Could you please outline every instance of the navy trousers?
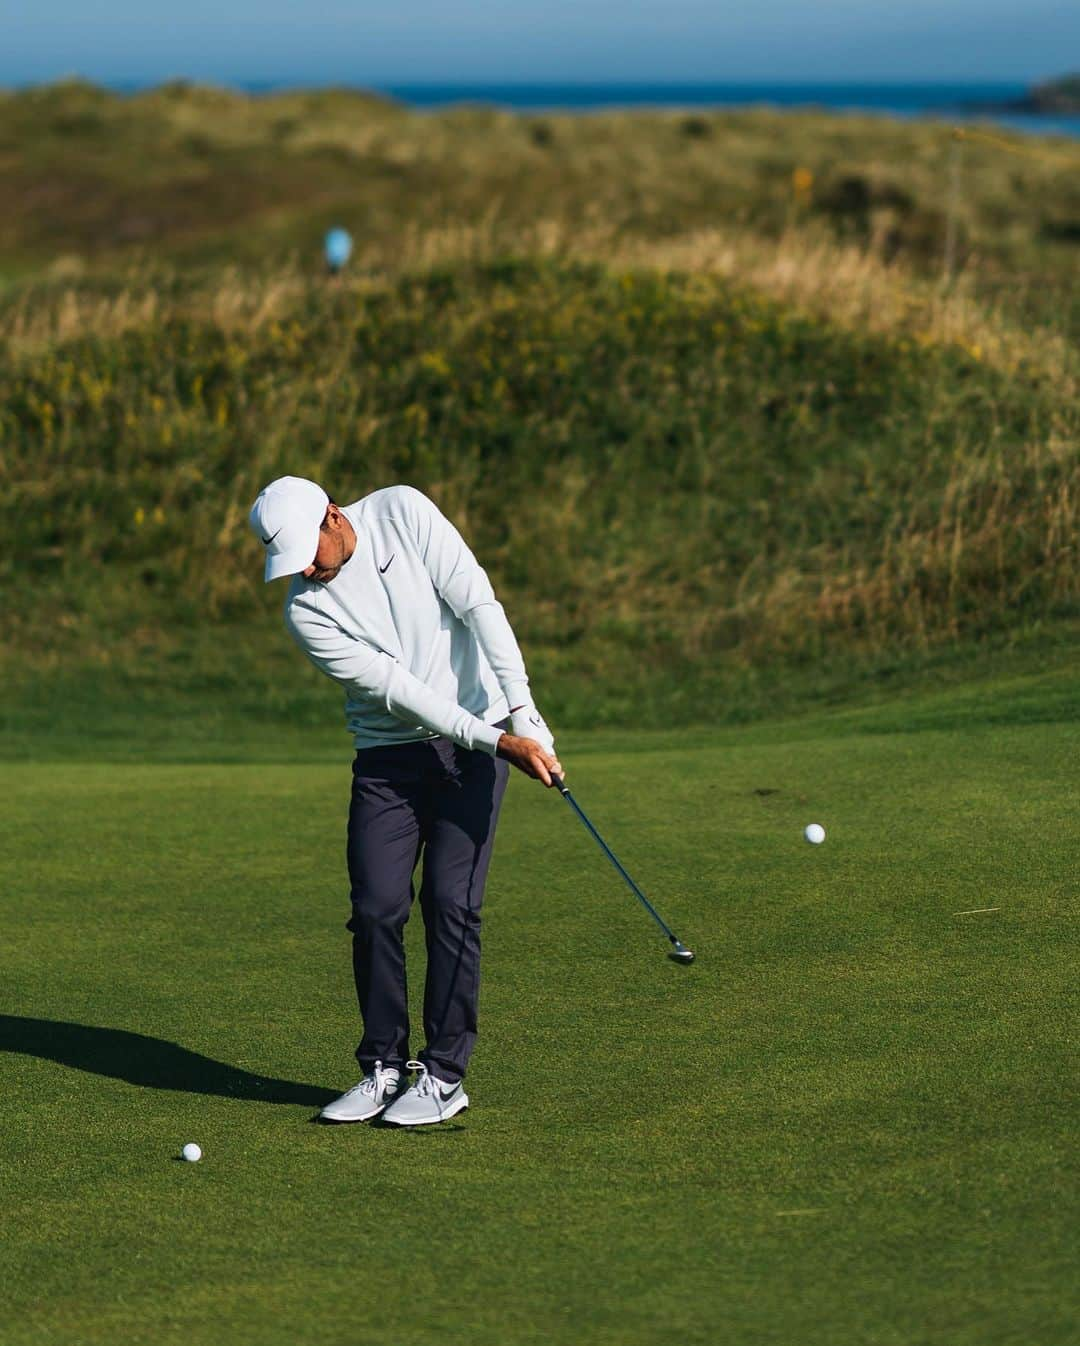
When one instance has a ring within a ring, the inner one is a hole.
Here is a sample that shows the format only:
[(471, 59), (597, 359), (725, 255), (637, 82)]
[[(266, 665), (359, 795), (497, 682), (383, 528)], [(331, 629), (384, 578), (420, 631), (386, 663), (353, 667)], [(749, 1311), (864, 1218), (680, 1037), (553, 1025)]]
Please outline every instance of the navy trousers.
[(450, 1084), (463, 1077), (476, 1039), (479, 980), (481, 905), (499, 811), (510, 766), (481, 750), (468, 750), (443, 737), (427, 741), (357, 750), (354, 761), (347, 850), (352, 912), (347, 927), (353, 934), (353, 967), (364, 1032), (355, 1056), (366, 1074), (378, 1059), (386, 1066), (403, 1067), (411, 1052), (403, 932), (414, 900), (413, 873), (422, 856), (421, 907), (426, 932), (427, 962), (423, 1009), (426, 1045), (418, 1056), (436, 1077)]

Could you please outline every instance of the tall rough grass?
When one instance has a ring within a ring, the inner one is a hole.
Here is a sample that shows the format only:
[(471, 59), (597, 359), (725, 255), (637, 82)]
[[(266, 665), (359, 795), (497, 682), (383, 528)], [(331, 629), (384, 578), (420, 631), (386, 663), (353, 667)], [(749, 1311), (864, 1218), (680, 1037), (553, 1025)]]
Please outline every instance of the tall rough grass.
[[(483, 266), (513, 256), (561, 262), (589, 261), (613, 269), (715, 275), (841, 327), (934, 345), (954, 345), (1008, 374), (1033, 373), (1056, 380), (1063, 400), (1077, 394), (1080, 348), (1062, 324), (1022, 322), (1015, 313), (1016, 292), (1009, 303), (980, 296), (970, 275), (947, 286), (859, 247), (795, 228), (774, 239), (732, 229), (711, 228), (660, 240), (621, 238), (601, 225), (584, 232), (570, 232), (555, 218), (519, 230), (505, 231), (495, 221), (423, 231), (407, 228), (390, 253), (369, 249), (369, 265), (332, 283), (359, 298), (398, 277), (455, 265)], [(25, 284), (0, 304), (0, 340), (19, 354), (92, 334), (102, 337), (149, 325), (159, 314), (184, 315), (244, 334), (294, 311), (307, 297), (324, 289), (318, 276), (294, 263), (268, 270), (226, 266), (202, 272), (160, 267), (125, 268), (118, 276), (67, 278), (63, 275)]]
[[(540, 647), (572, 650), (598, 668), (627, 654), (661, 668), (667, 660), (801, 661), (835, 651), (919, 650), (1077, 611), (1078, 415), (1076, 405), (1035, 365), (990, 363), (970, 344), (870, 332), (777, 303), (708, 272), (689, 275), (537, 261), (456, 267), (345, 289), (286, 278), (245, 296), (165, 293), (98, 301), (115, 321), (90, 334), (58, 304), (55, 321), (74, 323), (62, 341), (12, 325), (0, 392), (6, 525), (17, 562), (56, 606), (111, 640), (134, 624), (245, 623), (266, 604), (245, 512), (262, 483), (287, 470), (318, 478), (341, 500), (402, 479), (431, 493), (468, 534), (514, 608), (524, 639)], [(7, 611), (9, 635), (41, 646), (52, 637), (30, 611)]]
[(632, 112), (536, 117), (466, 107), (423, 116), (381, 100), (340, 91), (250, 98), (218, 90), (175, 85), (127, 99), (73, 82), (0, 98), (0, 271), (53, 265), (69, 271), (162, 254), (194, 265), (207, 259), (282, 262), (293, 248), (312, 255), (327, 223), (347, 223), (356, 235), (359, 266), (399, 266), (445, 234), (498, 234), (502, 250), (527, 251), (525, 237), (540, 228), (604, 241), (662, 241), (717, 229), (772, 240), (796, 228), (940, 275), (949, 234), (957, 267), (1004, 296), (1018, 287), (1036, 304), (1048, 279), (1057, 294), (1077, 281), (1078, 151), (1068, 142), (1042, 144), (1020, 136), (956, 141), (948, 124), (902, 123), (816, 114)]
[[(5, 646), (25, 668), (60, 670), (191, 658), (190, 677), (251, 678), (280, 641), (244, 517), (259, 486), (284, 471), (317, 477), (341, 500), (402, 479), (430, 492), (466, 532), (503, 593), (532, 660), (605, 692), (608, 719), (633, 718), (650, 687), (664, 687), (664, 713), (704, 714), (695, 690), (804, 667), (922, 659), (978, 641), (1052, 629), (1078, 614), (1080, 252), (1074, 147), (1025, 141), (957, 144), (948, 127), (763, 113), (521, 117), (469, 108), (427, 117), (345, 92), (248, 99), (224, 91), (172, 86), (126, 101), (77, 83), (0, 98), (0, 509), (6, 540), (0, 571), (17, 598), (0, 615)], [(358, 247), (350, 275), (332, 283), (316, 271), (319, 234), (329, 223), (350, 225)], [(946, 235), (953, 239), (953, 273), (942, 276)]]

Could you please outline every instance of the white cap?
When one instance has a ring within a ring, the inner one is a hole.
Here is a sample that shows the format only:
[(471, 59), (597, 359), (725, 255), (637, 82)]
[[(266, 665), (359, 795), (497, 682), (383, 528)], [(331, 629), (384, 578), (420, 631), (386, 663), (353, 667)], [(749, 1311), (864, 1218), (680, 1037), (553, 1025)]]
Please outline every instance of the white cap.
[(321, 487), (307, 479), (287, 476), (275, 480), (262, 490), (252, 508), (249, 519), (252, 529), (266, 548), (265, 582), (300, 572), (313, 563), (318, 547), (319, 533), (330, 499)]

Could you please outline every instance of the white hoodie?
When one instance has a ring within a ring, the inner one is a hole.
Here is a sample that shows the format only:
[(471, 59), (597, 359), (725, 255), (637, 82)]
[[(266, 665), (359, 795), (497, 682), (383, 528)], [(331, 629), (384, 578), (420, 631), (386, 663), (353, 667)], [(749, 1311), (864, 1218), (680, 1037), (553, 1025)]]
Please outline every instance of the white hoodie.
[(341, 510), (356, 532), (356, 548), (336, 576), (325, 585), (294, 576), (285, 605), (285, 624), (305, 655), (346, 689), (345, 719), (358, 748), (417, 741), (443, 735), (468, 748), (480, 748), (494, 755), (502, 730), (496, 726), (520, 705), (533, 706), (522, 655), (501, 604), (496, 599), (489, 579), (454, 526), (424, 494), (406, 485), (378, 490)]

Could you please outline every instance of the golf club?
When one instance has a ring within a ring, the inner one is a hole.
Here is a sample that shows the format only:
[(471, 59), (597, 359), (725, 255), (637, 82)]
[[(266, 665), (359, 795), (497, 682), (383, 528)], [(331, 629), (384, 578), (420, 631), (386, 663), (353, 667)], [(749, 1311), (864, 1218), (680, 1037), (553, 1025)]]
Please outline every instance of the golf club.
[(561, 776), (551, 772), (551, 781), (571, 806), (625, 881), (659, 926), (674, 948), (668, 955), (672, 960), (682, 964), (688, 964), (694, 960), (694, 953), (679, 940), (642, 892), (604, 841), (571, 794)]

